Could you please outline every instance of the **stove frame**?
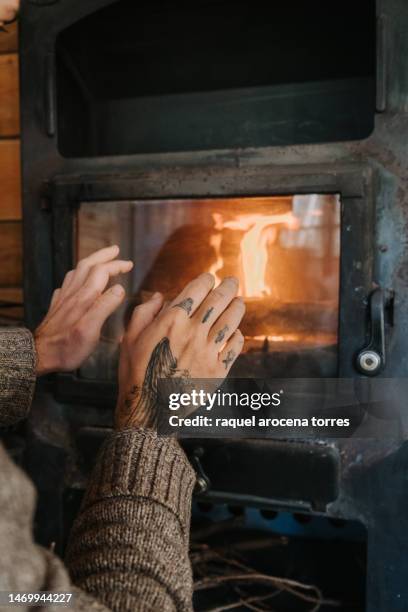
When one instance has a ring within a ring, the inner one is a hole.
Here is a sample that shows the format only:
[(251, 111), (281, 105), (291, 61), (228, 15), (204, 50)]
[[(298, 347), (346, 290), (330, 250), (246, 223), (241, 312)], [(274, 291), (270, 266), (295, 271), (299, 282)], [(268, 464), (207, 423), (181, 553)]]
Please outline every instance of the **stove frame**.
[[(156, 168), (152, 166), (143, 173), (125, 177), (93, 176), (56, 177), (49, 186), (48, 194), (51, 211), (54, 267), (53, 289), (60, 286), (66, 273), (74, 266), (74, 232), (75, 216), (81, 202), (115, 201), (120, 207), (120, 201), (157, 199), (213, 197), (233, 197), (322, 193), (339, 193), (341, 198), (341, 248), (338, 339), (338, 377), (355, 376), (355, 356), (366, 343), (367, 327), (367, 310), (364, 298), (371, 292), (373, 285), (373, 243), (371, 239), (373, 228), (373, 175), (369, 167), (357, 164), (346, 166), (339, 165), (316, 168), (308, 166), (294, 168), (252, 167), (243, 173), (239, 168), (227, 169), (190, 164), (176, 168)], [(64, 400), (85, 398), (111, 410), (116, 392), (115, 385), (109, 382), (84, 380), (74, 373), (55, 376), (57, 398)], [(47, 307), (48, 298), (41, 307)], [(211, 183), (207, 180), (210, 173)]]

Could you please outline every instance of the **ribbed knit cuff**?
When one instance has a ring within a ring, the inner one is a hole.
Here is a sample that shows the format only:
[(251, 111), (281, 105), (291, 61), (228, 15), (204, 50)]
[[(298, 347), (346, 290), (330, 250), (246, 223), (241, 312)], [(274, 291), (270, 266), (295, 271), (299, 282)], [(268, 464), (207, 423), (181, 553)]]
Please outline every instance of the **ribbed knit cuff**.
[(196, 475), (185, 454), (175, 439), (159, 437), (154, 431), (139, 429), (128, 429), (111, 434), (102, 447), (84, 499), (84, 508), (102, 499), (125, 496), (144, 498), (163, 505), (176, 515), (184, 531), (187, 527), (190, 519), (192, 491), (196, 480)]
[(33, 336), (29, 330), (22, 328), (1, 328), (0, 333), (0, 370), (1, 374), (0, 383), (0, 426), (6, 426), (11, 425), (26, 417), (30, 407), (35, 386), (36, 351)]

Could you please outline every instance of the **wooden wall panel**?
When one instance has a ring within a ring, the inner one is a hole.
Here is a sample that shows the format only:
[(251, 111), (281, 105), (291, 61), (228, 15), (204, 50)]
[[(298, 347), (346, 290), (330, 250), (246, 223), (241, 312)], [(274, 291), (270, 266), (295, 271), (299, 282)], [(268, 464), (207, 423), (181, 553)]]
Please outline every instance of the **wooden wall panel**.
[(23, 320), (22, 299), (22, 237), (21, 210), (19, 116), (18, 47), (18, 28), (16, 23), (6, 27), (7, 32), (0, 32), (0, 187), (0, 325), (13, 325), (18, 324)]
[(21, 222), (14, 222), (0, 222), (0, 287), (17, 287), (22, 285), (22, 227)]
[(20, 130), (19, 119), (19, 90), (18, 67), (18, 55), (15, 53), (8, 53), (4, 54), (0, 54), (0, 137), (7, 137), (19, 135)]
[(19, 140), (0, 140), (0, 182), (1, 186), (0, 201), (0, 221), (9, 220), (21, 220), (21, 196), (20, 173), (20, 144)]
[(0, 288), (0, 302), (3, 302), (17, 304), (22, 304), (23, 294), (22, 288), (18, 287), (8, 287), (6, 288)]
[(6, 26), (5, 29), (7, 31), (0, 31), (0, 53), (9, 52), (16, 52), (18, 49), (18, 29), (16, 21), (15, 23)]

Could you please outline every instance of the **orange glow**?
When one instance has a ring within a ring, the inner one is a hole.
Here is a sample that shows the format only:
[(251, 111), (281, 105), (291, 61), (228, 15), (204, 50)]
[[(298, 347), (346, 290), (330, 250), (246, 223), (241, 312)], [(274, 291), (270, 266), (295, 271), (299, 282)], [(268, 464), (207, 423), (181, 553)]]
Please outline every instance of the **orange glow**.
[[(224, 222), (221, 215), (217, 213), (213, 214), (215, 229), (220, 232), (224, 229), (238, 230), (244, 233), (240, 243), (239, 265), (240, 269), (240, 294), (247, 298), (261, 298), (272, 294), (274, 289), (266, 284), (266, 272), (268, 260), (268, 246), (274, 243), (277, 237), (277, 226), (282, 226), (289, 229), (296, 230), (299, 226), (298, 218), (291, 212), (283, 214), (268, 215), (258, 214), (252, 214), (238, 215), (232, 220)], [(218, 282), (220, 282), (219, 272), (225, 265), (220, 251), (222, 239), (221, 233), (215, 233), (210, 237), (210, 243), (216, 254), (216, 262), (210, 267), (209, 272), (213, 274)]]
[(263, 342), (266, 340), (273, 342), (294, 342), (299, 341), (300, 337), (299, 334), (286, 334), (284, 335), (269, 335), (265, 336), (257, 335), (250, 337), (253, 341)]

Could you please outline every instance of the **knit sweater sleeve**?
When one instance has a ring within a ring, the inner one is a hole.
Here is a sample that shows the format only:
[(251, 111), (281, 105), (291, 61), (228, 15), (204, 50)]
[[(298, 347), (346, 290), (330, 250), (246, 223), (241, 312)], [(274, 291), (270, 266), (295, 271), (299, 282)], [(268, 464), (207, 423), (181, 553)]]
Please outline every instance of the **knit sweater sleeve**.
[(0, 333), (0, 426), (7, 426), (12, 425), (27, 416), (30, 407), (35, 386), (35, 379), (36, 354), (33, 336), (29, 330), (22, 328), (1, 328)]
[(155, 610), (188, 612), (192, 610), (192, 578), (188, 552), (192, 489), (195, 482), (195, 474), (177, 441), (170, 438), (162, 438), (147, 430), (134, 429), (113, 433), (103, 445), (87, 489), (81, 510), (70, 535), (66, 561), (74, 583), (95, 597), (115, 612)]

